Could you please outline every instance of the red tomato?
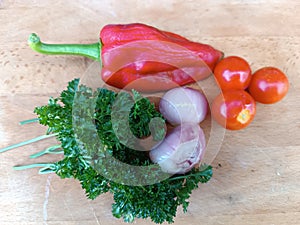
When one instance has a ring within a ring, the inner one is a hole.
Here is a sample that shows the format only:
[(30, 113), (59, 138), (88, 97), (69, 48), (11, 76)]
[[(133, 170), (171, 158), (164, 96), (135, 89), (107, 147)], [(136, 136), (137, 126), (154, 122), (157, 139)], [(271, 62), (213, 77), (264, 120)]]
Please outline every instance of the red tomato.
[(247, 88), (251, 80), (251, 69), (247, 61), (240, 57), (234, 56), (230, 56), (221, 60), (216, 66), (214, 70), (214, 75), (217, 81), (217, 82), (222, 90), (243, 90)]
[(215, 120), (221, 125), (226, 128), (232, 130), (238, 130), (244, 128), (250, 124), (254, 117), (256, 113), (256, 105), (255, 101), (250, 94), (243, 90), (228, 90), (230, 91), (225, 91), (219, 95), (215, 98), (212, 104), (212, 115)]
[(276, 68), (272, 67), (265, 67), (260, 69), (253, 74), (251, 82), (248, 90), (255, 100), (261, 103), (267, 104), (271, 104), (279, 101), (287, 94), (289, 87), (289, 83), (287, 78), (285, 74), (280, 70)]

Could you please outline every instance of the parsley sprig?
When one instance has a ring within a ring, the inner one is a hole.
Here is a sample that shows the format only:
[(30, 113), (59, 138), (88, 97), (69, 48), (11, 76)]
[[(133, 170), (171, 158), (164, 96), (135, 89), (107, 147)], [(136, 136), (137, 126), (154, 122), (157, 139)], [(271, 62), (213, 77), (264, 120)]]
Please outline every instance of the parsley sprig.
[[(36, 158), (45, 154), (64, 154), (63, 160), (52, 163), (41, 163), (15, 167), (15, 169), (23, 169), (37, 167), (41, 167), (40, 174), (54, 172), (62, 178), (73, 178), (79, 180), (89, 199), (94, 199), (104, 193), (109, 192), (113, 194), (114, 202), (112, 206), (112, 214), (117, 218), (122, 218), (126, 222), (133, 222), (135, 218), (150, 218), (154, 223), (174, 222), (178, 206), (182, 206), (185, 213), (189, 204), (188, 200), (193, 190), (198, 188), (199, 183), (207, 183), (212, 176), (212, 166), (202, 165), (183, 175), (174, 175), (156, 182), (144, 184), (145, 180), (154, 180), (162, 174), (157, 165), (151, 162), (146, 151), (138, 151), (131, 147), (145, 148), (135, 139), (142, 140), (151, 135), (154, 142), (162, 140), (165, 134), (164, 120), (162, 116), (155, 108), (154, 104), (135, 91), (118, 93), (102, 88), (95, 91), (88, 87), (79, 84), (79, 78), (69, 82), (67, 89), (63, 91), (59, 98), (50, 98), (47, 105), (35, 108), (39, 123), (48, 127), (47, 134), (23, 143), (26, 144), (52, 136), (56, 136), (60, 144), (48, 148), (31, 156), (31, 158)], [(1, 152), (23, 145), (18, 144), (1, 150)], [(124, 182), (125, 178), (135, 182), (134, 186)], [(21, 122), (24, 124), (38, 120), (34, 119)], [(134, 170), (138, 166), (143, 169)]]

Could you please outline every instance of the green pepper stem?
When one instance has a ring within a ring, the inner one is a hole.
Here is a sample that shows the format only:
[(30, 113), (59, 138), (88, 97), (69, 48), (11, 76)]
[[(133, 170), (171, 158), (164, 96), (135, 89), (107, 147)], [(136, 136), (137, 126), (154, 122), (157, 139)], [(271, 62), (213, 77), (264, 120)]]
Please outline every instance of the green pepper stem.
[(91, 44), (48, 44), (41, 42), (40, 38), (37, 34), (33, 33), (29, 36), (28, 41), (29, 46), (33, 49), (33, 50), (43, 54), (57, 55), (78, 55), (87, 57), (92, 59), (96, 61), (100, 61), (101, 60), (100, 56), (101, 48), (101, 42), (99, 42)]

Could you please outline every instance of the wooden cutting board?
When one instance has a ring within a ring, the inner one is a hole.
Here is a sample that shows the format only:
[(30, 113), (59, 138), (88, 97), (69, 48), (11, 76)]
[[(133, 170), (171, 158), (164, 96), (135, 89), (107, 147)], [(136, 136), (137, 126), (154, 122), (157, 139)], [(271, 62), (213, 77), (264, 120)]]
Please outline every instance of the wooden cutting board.
[[(27, 46), (27, 38), (30, 33), (36, 32), (46, 41), (57, 43), (88, 43), (97, 42), (99, 31), (105, 24), (140, 22), (180, 34), (192, 40), (207, 43), (225, 52), (226, 55), (237, 55), (243, 57), (249, 61), (254, 71), (263, 66), (276, 66), (286, 73), (290, 82), (290, 91), (283, 101), (273, 105), (258, 104), (256, 118), (248, 128), (240, 131), (226, 131), (217, 155), (212, 162), (214, 169), (214, 175), (211, 181), (193, 192), (188, 212), (184, 215), (180, 207), (174, 224), (229, 225), (300, 225), (300, 92), (300, 2), (283, 0), (269, 1), (265, 0), (173, 1), (168, 0), (134, 1), (107, 0), (97, 1), (66, 1), (0, 0), (0, 148), (8, 145), (44, 134), (45, 128), (37, 124), (19, 125), (18, 121), (34, 117), (33, 110), (35, 106), (45, 104), (50, 96), (57, 96), (66, 86), (68, 81), (84, 75), (92, 62), (81, 57), (51, 56), (38, 55)], [(33, 163), (38, 161), (28, 159), (29, 155), (56, 142), (50, 139), (4, 153), (0, 155), (0, 225), (25, 224), (71, 225), (80, 224), (91, 225), (124, 224), (111, 215), (112, 195), (104, 195), (93, 201), (87, 200), (78, 182), (70, 179), (61, 180), (55, 175), (38, 175), (36, 169), (21, 171), (11, 170), (14, 165)], [(37, 160), (44, 162), (58, 160), (57, 156), (47, 156)], [(153, 224), (147, 220), (137, 220), (135, 224)]]

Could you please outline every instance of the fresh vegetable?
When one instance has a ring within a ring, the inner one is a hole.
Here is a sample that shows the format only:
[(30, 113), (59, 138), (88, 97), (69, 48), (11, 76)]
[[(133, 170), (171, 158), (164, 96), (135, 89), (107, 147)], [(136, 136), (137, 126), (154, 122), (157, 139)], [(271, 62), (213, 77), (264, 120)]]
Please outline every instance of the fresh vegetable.
[(253, 74), (251, 82), (249, 88), (249, 92), (256, 101), (262, 103), (266, 104), (270, 104), (275, 103), (281, 100), (287, 93), (289, 88), (289, 84), (288, 80), (286, 76), (282, 71), (277, 68), (273, 67), (265, 67), (258, 70)]
[(245, 91), (241, 90), (231, 90), (229, 91), (225, 91), (217, 96), (213, 101), (211, 109), (213, 118), (221, 125), (226, 128), (232, 130), (239, 130), (248, 126), (253, 119), (256, 113), (256, 105), (255, 101), (250, 94)]
[(204, 153), (206, 145), (204, 132), (203, 131), (198, 124), (185, 123), (176, 127), (157, 147), (150, 151), (150, 157), (153, 162), (159, 164), (163, 171), (168, 173), (175, 174), (183, 174), (191, 170), (201, 159)]
[(214, 70), (214, 75), (216, 80), (218, 84), (222, 90), (243, 90), (247, 88), (249, 86), (251, 78), (251, 69), (247, 61), (244, 59), (240, 57), (236, 56), (230, 56), (221, 60), (216, 66)]
[(223, 57), (223, 53), (208, 45), (203, 44), (191, 41), (181, 36), (170, 32), (162, 31), (158, 29), (144, 24), (135, 23), (133, 24), (111, 25), (104, 26), (100, 33), (100, 42), (92, 44), (46, 44), (41, 42), (39, 37), (35, 34), (31, 34), (28, 41), (31, 48), (36, 51), (45, 54), (68, 54), (85, 56), (102, 63), (102, 79), (109, 85), (122, 89), (133, 89), (144, 92), (161, 91), (188, 84), (208, 77), (218, 61)]
[[(135, 23), (123, 25), (107, 25), (101, 30), (99, 43), (90, 44), (44, 44), (36, 34), (31, 34), (28, 41), (31, 48), (38, 52), (46, 54), (65, 54), (85, 56), (100, 62), (102, 79), (109, 85), (122, 89), (130, 89), (131, 93), (122, 91), (117, 93), (100, 87), (95, 91), (79, 83), (78, 79), (73, 80), (58, 98), (50, 98), (48, 104), (34, 109), (39, 118), (21, 122), (24, 124), (37, 121), (48, 127), (47, 134), (30, 140), (0, 149), (0, 153), (47, 138), (56, 137), (59, 143), (30, 156), (30, 158), (37, 158), (46, 154), (63, 154), (63, 158), (57, 162), (39, 163), (13, 167), (17, 170), (40, 167), (39, 174), (55, 173), (62, 178), (73, 178), (79, 180), (88, 198), (93, 199), (104, 193), (109, 192), (113, 194), (112, 214), (118, 218), (123, 218), (125, 222), (133, 222), (135, 218), (150, 218), (154, 223), (173, 222), (179, 205), (185, 213), (189, 204), (188, 200), (192, 192), (201, 183), (208, 182), (212, 176), (212, 167), (207, 165), (199, 165), (206, 148), (205, 136), (199, 124), (206, 117), (208, 104), (203, 94), (192, 88), (180, 87), (208, 77), (212, 70), (223, 92), (214, 99), (211, 110), (213, 118), (224, 127), (231, 130), (239, 130), (249, 125), (256, 113), (255, 99), (260, 102), (271, 103), (278, 101), (286, 94), (288, 87), (287, 79), (282, 72), (274, 68), (265, 68), (256, 72), (252, 80), (250, 65), (242, 58), (233, 56), (220, 60), (224, 54), (208, 45), (194, 42), (175, 34), (142, 24)], [(159, 113), (149, 99), (141, 96), (136, 90), (147, 92), (169, 90), (159, 103)], [(173, 125), (179, 125), (166, 134), (165, 119)], [(249, 90), (253, 97), (244, 90), (250, 85)]]
[[(79, 180), (88, 198), (93, 199), (104, 193), (109, 192), (113, 194), (114, 202), (112, 206), (112, 214), (118, 218), (123, 217), (124, 221), (131, 222), (136, 218), (149, 218), (156, 223), (173, 222), (178, 206), (182, 206), (185, 213), (189, 204), (188, 200), (193, 190), (197, 188), (199, 183), (206, 183), (212, 177), (212, 167), (205, 165), (193, 169), (182, 175), (171, 175), (162, 172), (159, 165), (152, 163), (146, 151), (137, 151), (129, 147), (132, 143), (132, 134), (142, 142), (147, 137), (159, 141), (163, 140), (165, 132), (164, 124), (156, 123), (155, 130), (151, 126), (153, 118), (163, 123), (163, 118), (152, 103), (147, 98), (143, 98), (138, 92), (133, 91), (131, 95), (126, 92), (115, 92), (101, 88), (94, 92), (91, 88), (79, 84), (79, 80), (77, 79), (69, 83), (67, 90), (63, 91), (59, 98), (50, 98), (48, 104), (35, 109), (39, 123), (48, 127), (47, 134), (29, 141), (2, 149), (1, 152), (26, 144), (49, 137), (57, 136), (59, 144), (35, 154), (30, 158), (35, 158), (47, 154), (59, 154), (63, 153), (64, 157), (59, 161), (51, 163), (40, 163), (15, 167), (16, 170), (37, 167), (42, 167), (39, 173), (55, 173), (62, 178), (73, 178)], [(122, 129), (125, 125), (122, 115), (126, 114), (130, 130)], [(201, 130), (193, 129), (194, 134), (201, 134)], [(112, 120), (116, 116), (121, 116), (119, 120)], [(182, 136), (191, 135), (183, 131)], [(30, 121), (23, 121), (24, 124)], [(122, 136), (122, 141), (118, 138)], [(32, 122), (37, 120), (29, 120)], [(203, 144), (203, 140), (199, 143)]]
[(159, 106), (159, 110), (167, 121), (174, 125), (177, 125), (183, 123), (194, 123), (198, 124), (204, 120), (207, 113), (207, 109), (208, 105), (207, 101), (205, 97), (202, 93), (195, 89), (184, 87), (180, 87), (169, 90), (165, 93), (160, 101)]

